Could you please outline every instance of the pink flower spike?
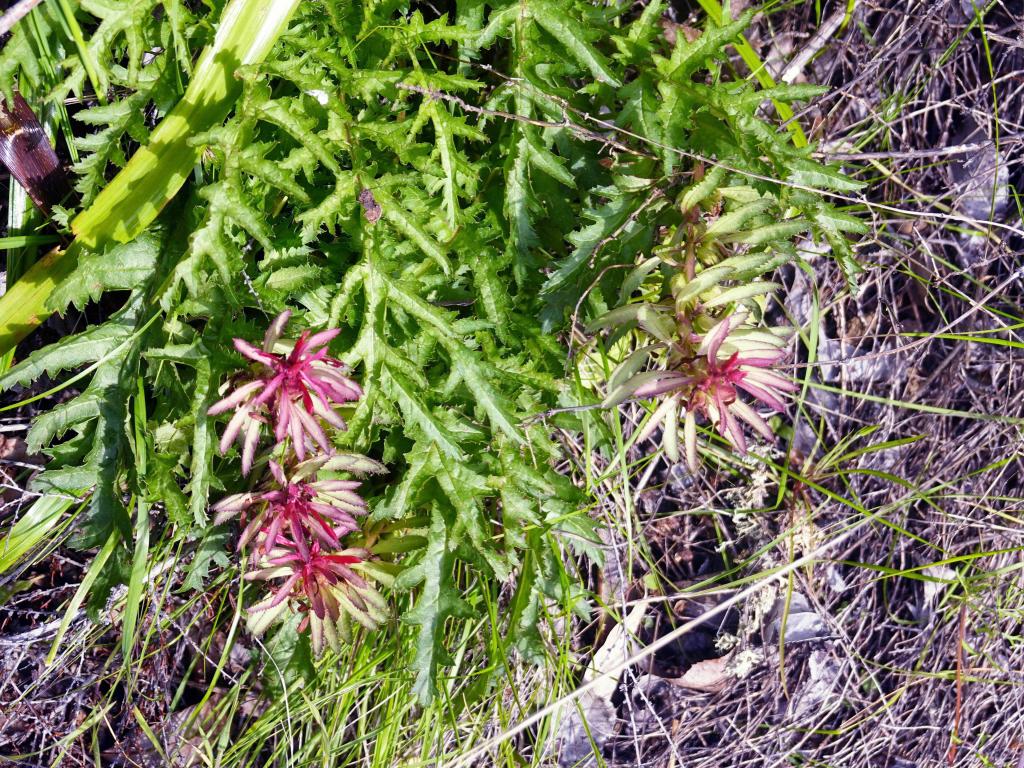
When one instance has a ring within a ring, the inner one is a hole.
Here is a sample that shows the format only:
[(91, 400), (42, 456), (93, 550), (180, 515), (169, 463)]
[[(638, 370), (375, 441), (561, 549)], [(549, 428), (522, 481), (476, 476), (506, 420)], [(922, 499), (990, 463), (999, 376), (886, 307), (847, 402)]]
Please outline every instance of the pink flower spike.
[(766, 440), (774, 440), (774, 435), (770, 427), (767, 423), (757, 412), (746, 403), (741, 400), (737, 399), (730, 407), (737, 416), (748, 424), (753, 428)]
[(251, 344), (241, 339), (237, 338), (233, 340), (233, 344), (237, 351), (244, 356), (256, 362), (269, 366), (273, 366), (275, 359), (273, 354), (264, 352)]
[(798, 390), (799, 386), (794, 382), (772, 371), (754, 367), (744, 361), (745, 369), (745, 373), (744, 380), (748, 380), (755, 381), (765, 387), (772, 388), (787, 392), (793, 392)]
[(330, 329), (316, 333), (311, 336), (306, 343), (306, 350), (314, 350), (326, 345), (340, 334), (340, 329)]
[(216, 521), (219, 525), (238, 515), (243, 518), (244, 529), (240, 539), (240, 547), (244, 548), (255, 541), (266, 554), (279, 547), (285, 541), (303, 558), (317, 542), (332, 549), (340, 546), (340, 538), (359, 528), (355, 518), (367, 514), (367, 504), (355, 490), (361, 484), (357, 481), (337, 480), (318, 481), (315, 474), (304, 473), (289, 477), (280, 464), (272, 460), (268, 464), (271, 476), (266, 485), (257, 491), (229, 496), (214, 505), (213, 509), (217, 514)]
[(785, 406), (780, 397), (770, 390), (761, 387), (748, 380), (744, 380), (737, 383), (737, 386), (756, 398), (772, 409), (778, 412), (784, 412)]
[(253, 465), (255, 454), (259, 439), (260, 427), (260, 420), (251, 417), (246, 428), (243, 446), (242, 457), (242, 472), (243, 476), (247, 476)]
[(707, 359), (710, 365), (715, 365), (717, 361), (719, 350), (721, 346), (735, 326), (741, 322), (742, 318), (736, 315), (732, 315), (719, 322), (708, 334), (705, 340), (707, 347)]
[(238, 408), (232, 417), (227, 426), (219, 444), (219, 450), (222, 455), (226, 453), (231, 444), (235, 441), (244, 426), (250, 418), (250, 411), (248, 407)]
[[(688, 464), (692, 467), (696, 460), (696, 415), (702, 416), (740, 453), (746, 452), (747, 440), (743, 425), (748, 425), (767, 440), (773, 437), (770, 427), (750, 403), (739, 399), (742, 393), (777, 411), (784, 411), (786, 395), (798, 389), (797, 385), (772, 369), (784, 356), (783, 339), (779, 338), (776, 346), (772, 337), (766, 334), (755, 337), (745, 325), (746, 313), (739, 312), (721, 319), (703, 334), (689, 335), (685, 328), (680, 331), (686, 341), (671, 347), (666, 367), (633, 374), (627, 382), (617, 386), (604, 404), (615, 404), (625, 397), (642, 398), (665, 397), (637, 440), (648, 438), (664, 419), (664, 433), (669, 435), (680, 411), (684, 419), (684, 446)], [(665, 441), (667, 456), (676, 453), (676, 439)]]
[(261, 381), (255, 381), (244, 385), (235, 390), (229, 395), (211, 406), (207, 411), (207, 415), (212, 416), (225, 412), (239, 405), (250, 397), (253, 393), (262, 388), (263, 384)]
[(288, 352), (274, 352), (283, 346), (287, 349), (290, 343), (281, 341), (281, 336), (292, 314), (286, 309), (272, 321), (267, 329), (261, 349), (243, 339), (233, 339), (236, 350), (261, 368), (255, 378), (244, 382), (212, 406), (207, 413), (213, 416), (235, 410), (220, 441), (220, 451), (225, 454), (234, 442), (241, 441), (243, 473), (247, 475), (254, 463), (260, 435), (260, 424), (270, 422), (276, 443), (290, 441), (290, 449), (302, 461), (310, 451), (333, 453), (331, 440), (324, 425), (337, 429), (346, 429), (345, 421), (336, 410), (340, 405), (360, 399), (362, 392), (361, 387), (342, 373), (348, 369), (343, 362), (328, 356), (327, 345), (340, 334), (340, 329), (328, 329), (311, 334), (307, 330), (291, 343)]
[(367, 559), (368, 553), (362, 550), (324, 551), (316, 541), (304, 556), (293, 549), (290, 542), (285, 542), (282, 548), (274, 551), (266, 560), (269, 564), (284, 566), (286, 571), (264, 568), (257, 572), (260, 578), (273, 579), (285, 576), (285, 581), (273, 590), (271, 597), (250, 609), (250, 626), (262, 626), (256, 617), (287, 600), (295, 608), (305, 614), (299, 631), (310, 630), (314, 653), (321, 654), (325, 642), (337, 650), (341, 639), (350, 639), (350, 621), (372, 629), (387, 619), (387, 605), (382, 596), (354, 569)]
[(758, 367), (767, 367), (775, 364), (785, 357), (785, 350), (777, 349), (759, 349), (755, 350), (744, 350), (739, 353), (744, 365)]

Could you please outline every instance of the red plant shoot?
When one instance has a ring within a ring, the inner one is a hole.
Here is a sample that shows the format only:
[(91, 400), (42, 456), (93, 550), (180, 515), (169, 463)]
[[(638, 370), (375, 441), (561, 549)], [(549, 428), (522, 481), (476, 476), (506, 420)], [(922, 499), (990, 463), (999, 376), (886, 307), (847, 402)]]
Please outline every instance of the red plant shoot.
[(282, 537), (279, 546), (266, 557), (264, 567), (247, 575), (248, 580), (273, 580), (284, 577), (284, 582), (273, 588), (271, 596), (249, 610), (255, 621), (255, 631), (271, 622), (292, 603), (304, 616), (298, 631), (310, 629), (314, 652), (320, 654), (325, 640), (333, 648), (338, 648), (339, 640), (347, 639), (350, 634), (348, 624), (350, 619), (371, 629), (386, 619), (387, 611), (384, 599), (369, 582), (357, 573), (355, 568), (364, 563), (369, 554), (363, 550), (349, 549), (332, 553), (323, 552), (319, 540), (315, 542), (303, 553), (297, 543)]
[(261, 424), (272, 423), (275, 440), (279, 444), (290, 438), (292, 448), (300, 461), (305, 458), (307, 450), (316, 448), (329, 455), (333, 449), (321, 421), (339, 430), (347, 426), (335, 409), (342, 404), (358, 400), (362, 394), (361, 387), (345, 375), (349, 369), (344, 363), (327, 355), (326, 345), (338, 335), (340, 329), (330, 329), (313, 334), (305, 331), (284, 351), (274, 351), (279, 347), (289, 345), (279, 339), (292, 313), (286, 309), (269, 325), (261, 349), (237, 337), (233, 344), (241, 354), (264, 368), (258, 377), (241, 385), (210, 408), (207, 415), (217, 415), (235, 409), (220, 442), (220, 450), (223, 455), (236, 440), (242, 440), (242, 472), (247, 475), (253, 464)]

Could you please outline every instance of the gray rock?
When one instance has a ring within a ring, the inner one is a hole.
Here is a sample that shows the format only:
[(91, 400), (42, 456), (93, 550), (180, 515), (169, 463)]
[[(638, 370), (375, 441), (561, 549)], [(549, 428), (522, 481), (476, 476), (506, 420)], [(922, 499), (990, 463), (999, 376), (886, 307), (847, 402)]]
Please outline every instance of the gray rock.
[(1009, 203), (1009, 170), (1005, 152), (997, 151), (995, 142), (988, 138), (979, 126), (957, 138), (954, 144), (982, 144), (979, 149), (956, 157), (949, 166), (955, 196), (954, 203), (958, 210), (968, 217), (984, 221), (1000, 218), (1007, 210)]
[(831, 634), (825, 621), (813, 609), (803, 594), (794, 591), (787, 609), (785, 598), (780, 596), (769, 616), (768, 633), (770, 641), (776, 641), (782, 629), (783, 618), (785, 615), (785, 635), (784, 640), (786, 644), (828, 638)]

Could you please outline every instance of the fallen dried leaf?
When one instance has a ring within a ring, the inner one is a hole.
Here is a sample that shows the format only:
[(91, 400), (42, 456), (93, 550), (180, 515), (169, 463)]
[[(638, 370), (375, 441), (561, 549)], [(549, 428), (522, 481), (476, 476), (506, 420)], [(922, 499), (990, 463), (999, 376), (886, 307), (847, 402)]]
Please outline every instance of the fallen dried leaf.
[(677, 686), (694, 690), (713, 693), (723, 690), (729, 678), (727, 670), (729, 655), (723, 657), (697, 662), (693, 665), (680, 677), (666, 680)]

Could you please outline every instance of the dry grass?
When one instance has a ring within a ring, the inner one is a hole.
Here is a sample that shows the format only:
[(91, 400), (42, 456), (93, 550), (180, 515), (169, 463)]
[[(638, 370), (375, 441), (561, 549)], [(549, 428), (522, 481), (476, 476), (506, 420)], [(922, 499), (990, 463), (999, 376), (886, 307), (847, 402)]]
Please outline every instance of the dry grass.
[[(635, 474), (636, 528), (647, 533), (656, 568), (683, 597), (688, 587), (722, 566), (717, 550), (745, 576), (787, 562), (827, 544), (843, 526), (872, 513), (882, 518), (787, 582), (766, 589), (765, 606), (800, 593), (828, 628), (821, 639), (779, 645), (751, 599), (734, 615), (743, 648), (759, 652), (762, 663), (745, 678), (730, 677), (722, 691), (708, 694), (649, 678), (636, 686), (635, 675), (650, 671), (671, 676), (715, 652), (710, 642), (723, 625), (709, 626), (705, 640), (645, 662), (626, 677), (620, 736), (605, 749), (609, 764), (701, 768), (790, 765), (865, 766), (1024, 765), (1024, 545), (1021, 443), (1024, 385), (1020, 372), (1023, 233), (1014, 195), (991, 198), (995, 162), (1002, 186), (1021, 188), (1024, 111), (1024, 27), (1009, 3), (996, 2), (972, 28), (959, 0), (940, 2), (863, 2), (837, 40), (813, 40), (815, 5), (807, 4), (760, 20), (761, 53), (781, 69), (809, 43), (823, 50), (803, 74), (836, 89), (811, 108), (824, 144), (860, 162), (877, 181), (871, 188), (875, 235), (859, 249), (867, 270), (856, 298), (844, 289), (838, 269), (828, 258), (809, 258), (811, 270), (787, 275), (785, 310), (805, 331), (817, 330), (817, 356), (804, 366), (811, 385), (797, 418), (788, 468), (802, 479), (756, 465), (692, 481), (659, 465)], [(882, 447), (839, 459), (828, 449), (869, 427), (841, 453), (871, 446)], [(975, 343), (961, 336), (1007, 339), (1010, 345)], [(705, 600), (686, 609), (698, 613), (710, 604)]]

